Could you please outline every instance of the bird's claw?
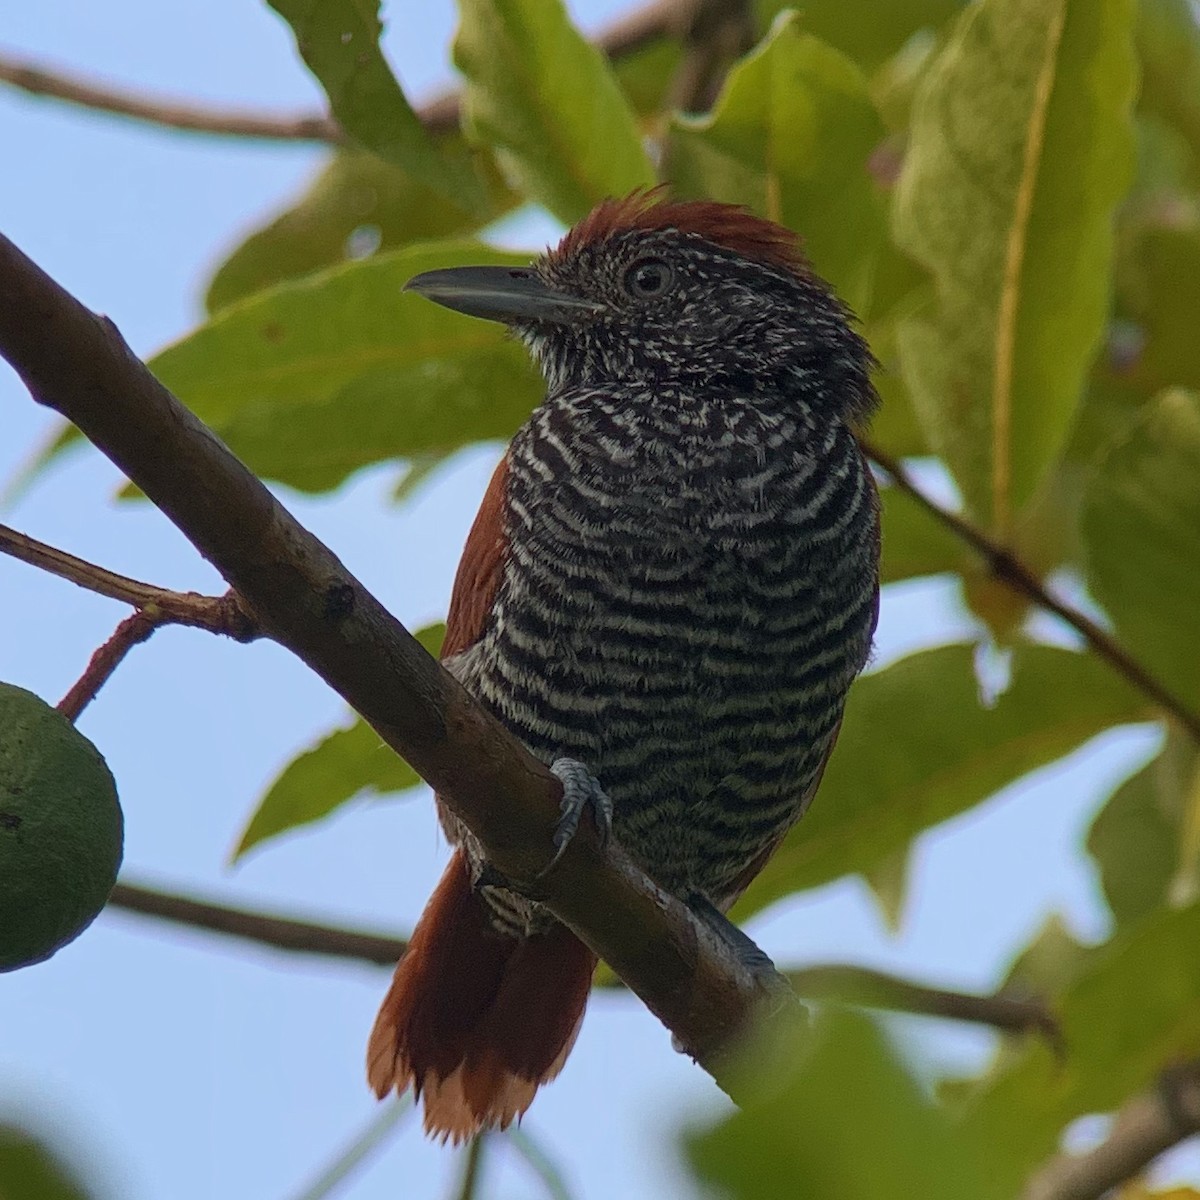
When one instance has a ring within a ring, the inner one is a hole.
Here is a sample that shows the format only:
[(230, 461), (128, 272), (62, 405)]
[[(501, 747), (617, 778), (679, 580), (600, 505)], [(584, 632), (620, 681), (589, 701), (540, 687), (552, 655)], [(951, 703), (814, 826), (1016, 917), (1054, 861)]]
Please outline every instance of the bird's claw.
[(741, 929), (726, 917), (706, 895), (696, 892), (687, 898), (688, 908), (732, 950), (738, 960), (748, 971), (758, 986), (765, 994), (787, 996), (794, 1001), (795, 997), (789, 984), (778, 971), (772, 959)]
[(590, 810), (596, 825), (599, 842), (602, 848), (607, 843), (612, 826), (613, 812), (612, 802), (596, 779), (580, 761), (568, 758), (557, 758), (548, 769), (561, 781), (563, 790), (559, 816), (553, 837), (555, 852), (548, 864), (539, 873), (539, 879), (549, 873), (559, 861), (577, 831), (584, 810)]

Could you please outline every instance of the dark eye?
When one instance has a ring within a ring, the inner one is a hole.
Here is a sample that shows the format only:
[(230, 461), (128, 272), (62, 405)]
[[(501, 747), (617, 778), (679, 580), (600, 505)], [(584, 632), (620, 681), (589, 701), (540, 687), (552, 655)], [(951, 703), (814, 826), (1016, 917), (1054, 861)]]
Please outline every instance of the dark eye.
[(673, 282), (673, 273), (671, 267), (661, 259), (653, 258), (644, 258), (633, 263), (626, 272), (624, 278), (624, 286), (628, 293), (635, 298), (644, 299), (655, 298), (664, 294), (669, 290)]

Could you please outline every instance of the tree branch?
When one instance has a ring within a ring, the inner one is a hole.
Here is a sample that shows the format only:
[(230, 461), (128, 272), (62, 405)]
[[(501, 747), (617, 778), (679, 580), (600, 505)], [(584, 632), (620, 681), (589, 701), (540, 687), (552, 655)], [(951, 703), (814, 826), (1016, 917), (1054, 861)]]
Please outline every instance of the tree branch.
[[(782, 973), (802, 999), (826, 1000), (981, 1024), (1009, 1033), (1040, 1033), (1057, 1046), (1060, 1039), (1056, 1019), (1044, 1003), (1036, 998), (998, 994), (986, 996), (934, 988), (873, 969), (841, 964), (822, 964), (786, 970)], [(125, 882), (117, 884), (108, 900), (111, 907), (284, 950), (392, 966), (407, 949), (402, 939), (199, 900)]]
[(431, 784), (449, 809), (475, 833), (491, 865), (517, 889), (539, 900), (605, 960), (724, 1088), (731, 1085), (723, 1054), (766, 1008), (762, 982), (714, 931), (674, 896), (655, 885), (614, 842), (603, 850), (590, 823), (575, 837), (554, 869), (545, 874), (562, 795), (560, 782), (444, 671), (322, 542), (301, 526), (221, 441), (163, 387), (129, 349), (112, 322), (89, 311), (0, 236), (0, 354), (10, 362), (35, 398), (73, 422), (171, 519), (223, 575), (262, 630), (307, 663)]
[(1186, 1138), (1200, 1132), (1200, 1060), (1164, 1071), (1157, 1087), (1127, 1102), (1118, 1112), (1108, 1137), (1099, 1146), (1083, 1154), (1059, 1154), (1037, 1171), (1022, 1193), (1021, 1200), (1097, 1200), (1121, 1183), (1138, 1175), (1158, 1156)]
[(1011, 551), (958, 514), (942, 507), (922, 491), (898, 460), (863, 440), (863, 447), (869, 457), (889, 475), (897, 489), (905, 493), (982, 557), (995, 577), (1045, 610), (1057, 616), (1080, 635), (1091, 650), (1110, 665), (1134, 687), (1171, 715), (1196, 741), (1200, 743), (1200, 716), (1098, 625), (1083, 613), (1053, 596), (1033, 572)]
[(353, 960), (388, 967), (393, 966), (405, 951), (407, 942), (390, 936), (329, 926), (278, 915), (210, 902), (120, 881), (110, 895), (107, 906), (173, 923), (249, 941), (282, 950)]
[(715, 100), (730, 65), (754, 45), (756, 25), (750, 0), (697, 0), (683, 38), (683, 57), (668, 90), (667, 106), (685, 113), (707, 112)]
[(115, 573), (0, 524), (0, 552), (30, 564), (93, 592), (129, 604), (159, 623), (174, 623), (203, 629), (247, 642), (260, 636), (260, 632), (232, 591), (220, 597), (209, 597), (192, 592), (180, 593), (145, 583)]
[(56, 707), (70, 722), (76, 722), (83, 711), (110, 677), (133, 646), (145, 641), (163, 623), (161, 619), (144, 611), (140, 611), (121, 622), (111, 637), (94, 652), (84, 672)]
[[(0, 81), (27, 93), (158, 126), (184, 131), (239, 138), (325, 143), (336, 147), (348, 143), (348, 136), (331, 116), (319, 113), (283, 115), (232, 108), (202, 106), (176, 100), (148, 96), (86, 80), (13, 56), (0, 55)], [(696, 0), (658, 0), (612, 23), (595, 41), (611, 59), (619, 59), (685, 27)], [(429, 132), (436, 135), (459, 128), (460, 100), (456, 91), (439, 97), (418, 109), (418, 115)]]

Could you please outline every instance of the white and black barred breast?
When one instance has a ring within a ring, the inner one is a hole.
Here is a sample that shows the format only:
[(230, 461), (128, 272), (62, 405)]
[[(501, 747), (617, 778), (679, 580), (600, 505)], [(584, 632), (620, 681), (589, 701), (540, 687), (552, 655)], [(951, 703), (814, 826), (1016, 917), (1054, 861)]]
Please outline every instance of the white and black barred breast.
[[(698, 395), (663, 384), (632, 397), (626, 387), (579, 389), (548, 397), (509, 448), (506, 524), (508, 551), (498, 595), (480, 641), (445, 664), (543, 762), (566, 756), (584, 762), (614, 801), (613, 832), (658, 883), (684, 897), (699, 892), (723, 910), (735, 899), (747, 871), (801, 815), (810, 801), (838, 727), (849, 686), (867, 660), (876, 617), (878, 517), (873, 483), (855, 438), (841, 419), (815, 417), (809, 406), (709, 387)], [(500, 928), (512, 933), (533, 932), (549, 918), (507, 890), (484, 889)]]

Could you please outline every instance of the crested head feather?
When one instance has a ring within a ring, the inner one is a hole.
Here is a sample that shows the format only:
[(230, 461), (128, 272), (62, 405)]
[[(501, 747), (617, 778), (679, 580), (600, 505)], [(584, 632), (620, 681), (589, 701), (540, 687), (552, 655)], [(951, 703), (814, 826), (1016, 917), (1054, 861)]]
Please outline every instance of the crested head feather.
[(675, 231), (685, 235), (695, 235), (747, 259), (790, 271), (805, 278), (811, 273), (795, 231), (756, 215), (744, 206), (711, 201), (674, 201), (667, 198), (664, 184), (650, 189), (639, 189), (620, 199), (609, 198), (602, 201), (585, 217), (571, 228), (547, 257), (553, 262), (572, 257), (584, 247), (602, 243), (612, 237), (631, 231)]

